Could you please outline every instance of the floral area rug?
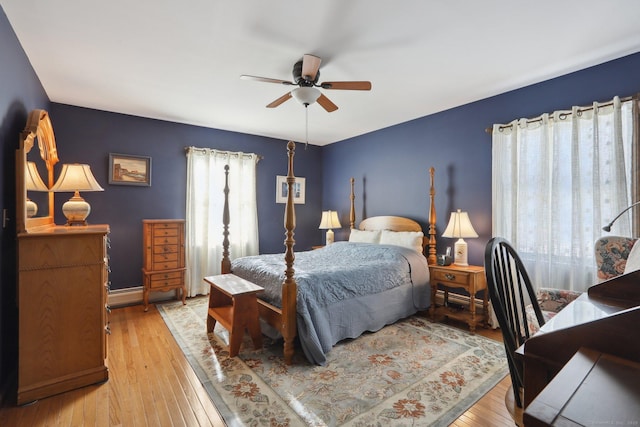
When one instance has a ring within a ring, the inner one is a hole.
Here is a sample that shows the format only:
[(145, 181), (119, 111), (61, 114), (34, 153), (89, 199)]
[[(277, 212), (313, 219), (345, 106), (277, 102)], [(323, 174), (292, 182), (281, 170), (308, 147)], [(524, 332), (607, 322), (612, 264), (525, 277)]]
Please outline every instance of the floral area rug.
[(398, 322), (373, 333), (367, 333), (356, 339), (339, 342), (329, 354), (327, 366), (312, 366), (298, 350), (291, 366), (284, 365), (282, 354), (282, 342), (266, 339), (263, 348), (255, 351), (249, 336), (245, 337), (238, 357), (230, 358), (227, 351), (228, 333), (217, 323), (213, 334), (206, 334), (207, 296), (188, 300), (186, 307), (179, 301), (156, 306), (212, 400), (229, 426), (447, 426), (463, 413), (508, 373), (508, 366), (501, 343), (416, 316)]

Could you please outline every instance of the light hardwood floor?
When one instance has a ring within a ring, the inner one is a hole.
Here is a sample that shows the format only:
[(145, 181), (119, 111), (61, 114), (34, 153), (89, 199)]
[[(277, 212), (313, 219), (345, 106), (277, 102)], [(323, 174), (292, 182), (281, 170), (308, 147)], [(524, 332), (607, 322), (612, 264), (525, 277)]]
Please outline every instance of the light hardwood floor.
[[(111, 331), (108, 341), (108, 364), (111, 378), (106, 383), (87, 387), (37, 401), (33, 404), (20, 407), (8, 405), (0, 409), (0, 426), (149, 426), (224, 426), (223, 421), (169, 331), (156, 308), (152, 304), (146, 314), (140, 305), (114, 309), (110, 315)], [(515, 426), (505, 406), (505, 395), (511, 383), (507, 377), (451, 425), (458, 427)], [(499, 332), (479, 328), (477, 333), (497, 339), (502, 339)]]

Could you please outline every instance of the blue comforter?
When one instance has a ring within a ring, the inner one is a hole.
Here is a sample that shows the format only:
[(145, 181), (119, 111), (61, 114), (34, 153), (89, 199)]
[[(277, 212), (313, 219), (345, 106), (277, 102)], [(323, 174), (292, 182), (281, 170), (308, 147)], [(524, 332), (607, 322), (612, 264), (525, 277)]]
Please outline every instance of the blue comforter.
[[(397, 246), (360, 243), (338, 242), (321, 249), (296, 253), (294, 265), (297, 288), (297, 319), (298, 335), (305, 355), (312, 363), (325, 364), (327, 352), (339, 341), (346, 338), (354, 338), (366, 331), (374, 331), (427, 307), (429, 303), (428, 266), (424, 256), (413, 250)], [(232, 262), (232, 273), (266, 288), (259, 298), (281, 308), (281, 290), (285, 267), (283, 253), (239, 258)]]

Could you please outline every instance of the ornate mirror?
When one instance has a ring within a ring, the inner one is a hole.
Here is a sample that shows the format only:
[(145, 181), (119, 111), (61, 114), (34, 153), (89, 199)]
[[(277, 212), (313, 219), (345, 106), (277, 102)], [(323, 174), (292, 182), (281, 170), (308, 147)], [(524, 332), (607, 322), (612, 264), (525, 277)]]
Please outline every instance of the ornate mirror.
[[(54, 166), (59, 160), (52, 126), (48, 113), (44, 110), (33, 110), (28, 117), (26, 127), (20, 135), (20, 146), (16, 153), (17, 233), (28, 231), (37, 227), (54, 225), (54, 193), (47, 190), (54, 185)], [(38, 149), (33, 149), (37, 142)]]

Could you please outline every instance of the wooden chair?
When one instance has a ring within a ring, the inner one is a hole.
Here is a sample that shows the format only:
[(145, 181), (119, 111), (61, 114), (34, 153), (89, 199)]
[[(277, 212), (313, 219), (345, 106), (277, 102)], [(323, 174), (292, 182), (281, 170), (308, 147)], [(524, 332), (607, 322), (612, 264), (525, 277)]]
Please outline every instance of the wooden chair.
[[(512, 382), (513, 398), (517, 407), (522, 409), (522, 390), (524, 382), (524, 375), (522, 362), (516, 357), (515, 352), (532, 334), (536, 330), (545, 323), (544, 319), (528, 274), (518, 254), (508, 241), (503, 238), (495, 237), (487, 243), (484, 256), (485, 270), (489, 295), (498, 323), (501, 329)], [(531, 325), (530, 321), (537, 322), (537, 325)], [(527, 312), (534, 314), (527, 317)]]

